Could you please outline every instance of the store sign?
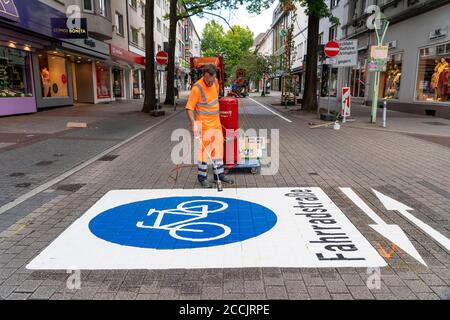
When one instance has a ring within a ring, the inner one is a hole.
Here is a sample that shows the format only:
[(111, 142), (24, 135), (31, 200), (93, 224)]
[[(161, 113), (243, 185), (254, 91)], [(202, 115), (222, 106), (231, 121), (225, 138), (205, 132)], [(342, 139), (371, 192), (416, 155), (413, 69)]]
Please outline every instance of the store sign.
[(333, 64), (334, 67), (349, 67), (356, 66), (358, 62), (358, 40), (349, 40), (347, 41), (340, 41), (339, 43), (340, 47), (340, 51), (339, 55), (335, 57)]
[(387, 45), (385, 46), (372, 46), (371, 49), (370, 59), (369, 59), (367, 67), (369, 72), (382, 72), (386, 71), (386, 63), (387, 65), (389, 47)]
[(67, 270), (75, 266), (80, 270), (211, 268), (286, 267), (332, 268), (337, 267), (386, 267), (386, 262), (344, 214), (319, 187), (280, 188), (226, 189), (220, 193), (214, 190), (163, 189), (157, 190), (122, 190), (110, 191), (35, 258), (26, 268), (34, 270)]
[(57, 18), (65, 19), (67, 15), (37, 0), (0, 0), (0, 17), (13, 21), (15, 26), (18, 26), (24, 29), (52, 37), (52, 25), (51, 20)]
[(86, 39), (88, 36), (87, 23), (87, 19), (85, 18), (76, 19), (76, 25), (78, 26), (74, 26), (68, 27), (68, 19), (55, 18), (51, 20), (53, 37), (60, 39)]
[(129, 51), (110, 44), (110, 55), (113, 57), (119, 58), (122, 60), (137, 64), (144, 65), (145, 65), (145, 57), (143, 57), (139, 55)]
[(15, 4), (15, 0), (0, 0), (0, 17), (1, 17), (18, 22), (20, 21), (20, 17), (19, 12)]
[(433, 30), (435, 31), (430, 32), (429, 37), (430, 40), (441, 39), (439, 38), (444, 38), (447, 36), (448, 32), (448, 26), (444, 27), (443, 27)]

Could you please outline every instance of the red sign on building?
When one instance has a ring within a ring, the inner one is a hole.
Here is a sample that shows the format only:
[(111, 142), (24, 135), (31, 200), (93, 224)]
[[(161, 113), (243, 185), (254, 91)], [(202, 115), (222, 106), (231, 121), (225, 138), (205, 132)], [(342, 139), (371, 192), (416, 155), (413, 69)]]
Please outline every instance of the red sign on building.
[(122, 60), (136, 64), (143, 65), (145, 65), (145, 57), (139, 55), (124, 49), (115, 46), (110, 44), (110, 55), (113, 57), (119, 58)]

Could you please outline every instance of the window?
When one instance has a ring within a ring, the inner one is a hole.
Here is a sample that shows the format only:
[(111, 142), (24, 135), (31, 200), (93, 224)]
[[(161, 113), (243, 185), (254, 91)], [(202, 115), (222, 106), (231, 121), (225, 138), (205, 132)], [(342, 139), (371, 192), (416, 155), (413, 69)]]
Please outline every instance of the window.
[(145, 3), (144, 3), (141, 1), (140, 5), (141, 3), (141, 16), (144, 17), (145, 17)]
[(99, 15), (104, 16), (102, 17), (107, 17), (108, 13), (107, 15), (107, 1), (109, 0), (99, 0)]
[(129, 4), (133, 9), (137, 10), (137, 0), (130, 0), (129, 3)]
[(98, 99), (102, 99), (111, 98), (111, 92), (110, 71), (108, 64), (98, 63), (96, 65), (96, 71), (97, 93), (97, 97)]
[(161, 21), (158, 17), (157, 20), (157, 29), (161, 34)]
[(402, 64), (402, 53), (396, 54), (391, 56), (387, 64), (386, 70), (387, 71), (381, 74), (381, 80), (385, 81), (380, 81), (382, 86), (384, 85), (384, 90), (380, 94), (384, 92), (384, 99), (398, 99), (399, 97), (400, 84), (401, 80)]
[(450, 101), (450, 43), (420, 49), (416, 88), (416, 100), (427, 102), (446, 102)]
[(323, 32), (319, 34), (318, 41), (319, 45), (322, 44), (323, 44)]
[(124, 35), (124, 28), (123, 19), (123, 15), (120, 15), (122, 14), (116, 12), (115, 17), (115, 29), (116, 33), (122, 36)]
[(329, 41), (333, 41), (337, 39), (337, 25), (332, 26), (329, 30)]
[(138, 41), (139, 33), (138, 29), (131, 27), (131, 42), (137, 45), (138, 45)]
[(89, 12), (93, 13), (94, 11), (94, 7), (93, 0), (84, 0), (83, 2), (84, 6), (84, 10), (85, 12)]
[(143, 34), (141, 35), (142, 43), (142, 48), (146, 48), (146, 39), (145, 34)]
[(62, 97), (68, 97), (67, 75), (66, 68), (66, 61), (64, 57), (54, 55), (50, 55), (46, 53), (38, 54), (39, 58), (39, 67), (41, 82), (42, 91), (41, 94), (43, 98)]
[(339, 0), (330, 0), (330, 9), (332, 9), (336, 7), (339, 3)]
[(33, 97), (32, 90), (30, 53), (10, 48), (0, 47), (0, 98), (23, 97)]

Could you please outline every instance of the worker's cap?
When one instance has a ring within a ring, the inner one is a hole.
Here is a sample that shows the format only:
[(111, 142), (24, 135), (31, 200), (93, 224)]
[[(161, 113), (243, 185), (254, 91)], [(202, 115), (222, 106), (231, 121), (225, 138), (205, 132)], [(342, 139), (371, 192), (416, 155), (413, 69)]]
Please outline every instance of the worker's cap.
[(217, 69), (215, 65), (211, 64), (206, 64), (202, 69), (203, 74), (207, 73), (213, 76), (217, 74)]

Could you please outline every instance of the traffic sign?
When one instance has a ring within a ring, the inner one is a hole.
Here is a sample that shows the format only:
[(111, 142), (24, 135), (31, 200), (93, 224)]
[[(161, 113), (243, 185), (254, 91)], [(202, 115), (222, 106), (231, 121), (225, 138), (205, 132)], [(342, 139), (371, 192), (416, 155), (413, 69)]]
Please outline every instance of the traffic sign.
[(340, 52), (340, 46), (338, 42), (334, 41), (329, 41), (325, 46), (324, 51), (326, 56), (329, 57), (333, 57), (337, 56)]
[(163, 65), (167, 63), (168, 59), (168, 55), (166, 52), (162, 51), (161, 51), (156, 54), (156, 62), (161, 65)]

